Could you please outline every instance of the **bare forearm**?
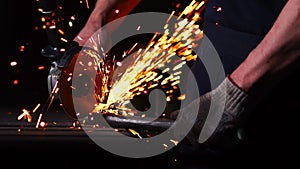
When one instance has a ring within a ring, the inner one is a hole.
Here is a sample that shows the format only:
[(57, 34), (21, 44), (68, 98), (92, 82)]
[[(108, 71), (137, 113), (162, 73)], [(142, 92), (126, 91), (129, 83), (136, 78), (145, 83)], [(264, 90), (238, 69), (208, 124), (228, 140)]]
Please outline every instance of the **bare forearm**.
[[(141, 0), (97, 0), (95, 7), (89, 17), (85, 25), (74, 39), (76, 41), (82, 46), (87, 40), (88, 39), (105, 24), (120, 17), (127, 15)], [(110, 26), (108, 31), (111, 33), (119, 25), (115, 24), (112, 26)], [(118, 13), (114, 13), (113, 11), (114, 9), (118, 9)]]
[(89, 17), (85, 25), (74, 39), (76, 41), (82, 46), (91, 35), (95, 32), (101, 27), (108, 12), (117, 1), (118, 0), (97, 0), (97, 1), (94, 8)]
[[(246, 91), (250, 91), (257, 86), (259, 82), (265, 83), (269, 80), (276, 80), (269, 77), (278, 77), (277, 75), (284, 71), (295, 61), (300, 58), (300, 5), (299, 0), (289, 0), (281, 12), (273, 26), (262, 41), (249, 55), (245, 60), (230, 76), (231, 78), (238, 86)], [(271, 86), (273, 81), (269, 81)]]

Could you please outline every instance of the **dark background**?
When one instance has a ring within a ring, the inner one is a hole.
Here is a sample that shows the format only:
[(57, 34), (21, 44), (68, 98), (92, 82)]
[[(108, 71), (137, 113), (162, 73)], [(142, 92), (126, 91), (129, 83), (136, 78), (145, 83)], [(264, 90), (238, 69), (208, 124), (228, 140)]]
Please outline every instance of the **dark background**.
[[(44, 102), (48, 98), (47, 81), (47, 77), (52, 59), (42, 57), (40, 53), (41, 49), (48, 44), (48, 40), (44, 30), (41, 27), (41, 15), (37, 10), (39, 3), (33, 0), (20, 0), (18, 1), (1, 1), (0, 10), (1, 31), (0, 60), (0, 93), (1, 101), (0, 106), (2, 111), (0, 113), (6, 113), (10, 111), (16, 111), (13, 113), (19, 113), (22, 108), (33, 109), (36, 104)], [(247, 134), (248, 139), (241, 149), (243, 155), (236, 157), (228, 157), (229, 163), (232, 163), (240, 168), (246, 168), (250, 166), (261, 167), (261, 162), (269, 166), (274, 166), (281, 163), (285, 168), (296, 158), (292, 154), (297, 153), (296, 148), (298, 144), (297, 139), (299, 131), (298, 121), (295, 115), (299, 113), (298, 103), (299, 105), (299, 88), (298, 84), (299, 74), (294, 74), (285, 81), (285, 85), (278, 85), (271, 96), (267, 98), (263, 104), (257, 107), (258, 110), (254, 117), (250, 118), (250, 127)], [(75, 14), (78, 16), (76, 21), (73, 23), (74, 27), (67, 30), (67, 36), (71, 38), (77, 33), (84, 24), (90, 11), (86, 7), (84, 3), (80, 5), (79, 0), (62, 0), (63, 11), (63, 15), (66, 19)], [(69, 159), (79, 155), (74, 148), (73, 151), (69, 152), (65, 152), (59, 156), (60, 160), (64, 159), (64, 164), (74, 164), (74, 161), (68, 161)], [(173, 156), (159, 156), (154, 159), (165, 158), (167, 167), (177, 168), (173, 166)], [(169, 4), (160, 3), (156, 7), (158, 11), (170, 11)], [(150, 1), (137, 7), (136, 12), (146, 10), (150, 10)], [(49, 150), (57, 144), (51, 143), (48, 147), (41, 144), (36, 147), (32, 146), (28, 150), (32, 148)], [(204, 161), (206, 156), (199, 155), (200, 159), (186, 155), (186, 158), (194, 162), (200, 160), (198, 164)], [(101, 153), (108, 160), (112, 160), (114, 156), (106, 152), (101, 151), (99, 152), (94, 151), (93, 153)], [(17, 66), (10, 66), (11, 61), (17, 61)], [(151, 161), (151, 166), (157, 166), (157, 161)], [(188, 163), (187, 168), (194, 168), (193, 163)], [(12, 149), (11, 153), (25, 153)], [(53, 158), (57, 161), (58, 159), (49, 155), (46, 160)], [(163, 162), (158, 159), (160, 166), (164, 166)], [(25, 46), (24, 51), (20, 51), (21, 46)], [(44, 66), (44, 69), (38, 70), (39, 66)], [(93, 148), (97, 147), (91, 143), (88, 143)], [(18, 84), (14, 85), (14, 80), (18, 80)], [(212, 163), (220, 163), (220, 161), (212, 161)], [(106, 162), (105, 166), (108, 161), (102, 160), (102, 164)], [(91, 6), (95, 1), (89, 1)], [(1, 151), (4, 155), (10, 153)], [(246, 163), (238, 165), (241, 161)], [(5, 117), (0, 121), (5, 122)], [(126, 166), (131, 167), (130, 162)], [(219, 167), (223, 165), (218, 164)]]
[[(19, 107), (26, 106), (43, 102), (48, 97), (47, 82), (47, 77), (50, 66), (50, 64), (54, 59), (42, 57), (40, 53), (42, 48), (49, 44), (47, 37), (46, 32), (42, 27), (42, 23), (41, 19), (42, 15), (38, 10), (39, 6), (39, 2), (32, 0), (28, 0), (24, 1), (7, 1), (1, 3), (1, 34), (0, 63), (1, 69), (0, 86), (1, 106), (15, 106)], [(80, 4), (79, 1), (66, 0), (61, 1), (62, 11), (61, 9), (62, 15), (65, 19), (64, 23), (68, 24), (69, 17), (73, 15), (78, 16), (76, 21), (73, 22), (74, 27), (70, 28), (66, 30), (66, 34), (70, 39), (76, 34), (83, 25), (90, 11), (86, 8), (85, 4)], [(17, 61), (17, 66), (10, 66), (11, 61)], [(14, 85), (14, 80), (18, 80), (18, 84)], [(44, 69), (40, 70), (38, 68), (44, 65)], [(20, 51), (21, 46), (25, 47), (23, 51)], [(92, 7), (93, 1), (90, 1)]]

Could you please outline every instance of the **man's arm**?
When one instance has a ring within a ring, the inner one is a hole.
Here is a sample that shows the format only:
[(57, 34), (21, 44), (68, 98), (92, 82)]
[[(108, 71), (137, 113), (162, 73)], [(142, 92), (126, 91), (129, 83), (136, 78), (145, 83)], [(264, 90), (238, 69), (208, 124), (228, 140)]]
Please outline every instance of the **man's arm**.
[[(128, 14), (136, 7), (141, 0), (97, 0), (96, 4), (85, 25), (74, 39), (74, 41), (78, 42), (80, 46), (83, 46), (90, 37), (103, 26), (107, 23), (116, 19), (120, 17), (126, 16)], [(117, 27), (119, 23), (113, 25), (109, 27), (109, 30), (107, 30), (109, 34), (113, 32)], [(118, 10), (118, 13), (113, 11)]]
[(232, 81), (244, 91), (257, 94), (261, 90), (266, 90), (277, 82), (282, 76), (284, 71), (288, 71), (289, 65), (293, 64), (300, 56), (300, 4), (298, 0), (289, 0), (282, 10), (278, 17), (273, 26), (262, 41), (249, 55), (245, 60), (230, 76)]

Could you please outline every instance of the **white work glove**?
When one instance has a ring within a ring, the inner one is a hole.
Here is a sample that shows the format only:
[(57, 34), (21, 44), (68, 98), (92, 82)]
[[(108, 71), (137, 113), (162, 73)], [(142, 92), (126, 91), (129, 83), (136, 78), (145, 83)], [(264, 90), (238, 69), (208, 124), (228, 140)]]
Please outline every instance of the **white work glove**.
[[(193, 126), (187, 135), (187, 139), (193, 144), (212, 142), (216, 139), (220, 139), (219, 136), (223, 137), (225, 133), (229, 133), (226, 131), (232, 131), (232, 129), (236, 129), (242, 121), (244, 115), (246, 115), (246, 110), (248, 110), (248, 106), (254, 106), (253, 101), (249, 96), (249, 95), (240, 89), (227, 77), (221, 82), (221, 83), (218, 87), (194, 100), (186, 106), (182, 108), (171, 113), (173, 116), (173, 118), (178, 118), (175, 123), (178, 121), (182, 121), (179, 123), (186, 123), (181, 126)], [(189, 112), (198, 108), (199, 107), (196, 121), (193, 117)], [(179, 110), (182, 115), (177, 117)], [(175, 133), (176, 135), (181, 133)]]

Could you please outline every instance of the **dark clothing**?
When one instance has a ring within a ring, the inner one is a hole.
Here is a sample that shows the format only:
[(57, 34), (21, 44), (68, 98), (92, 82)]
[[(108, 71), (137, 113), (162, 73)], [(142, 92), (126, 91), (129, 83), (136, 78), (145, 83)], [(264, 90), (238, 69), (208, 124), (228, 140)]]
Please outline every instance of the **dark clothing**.
[(224, 65), (224, 67), (226, 74), (230, 73), (246, 58), (249, 53), (262, 39), (271, 27), (279, 14), (281, 10), (286, 2), (286, 0), (250, 0), (246, 1), (232, 0), (208, 0), (206, 10), (205, 8), (204, 23), (204, 32), (208, 37), (218, 52)]
[(257, 0), (250, 0), (246, 1), (234, 0), (208, 0), (206, 9), (204, 17), (206, 23), (217, 23), (221, 26), (225, 27), (241, 32), (257, 35), (264, 36), (269, 30), (273, 24), (287, 0), (263, 0), (265, 1)]

